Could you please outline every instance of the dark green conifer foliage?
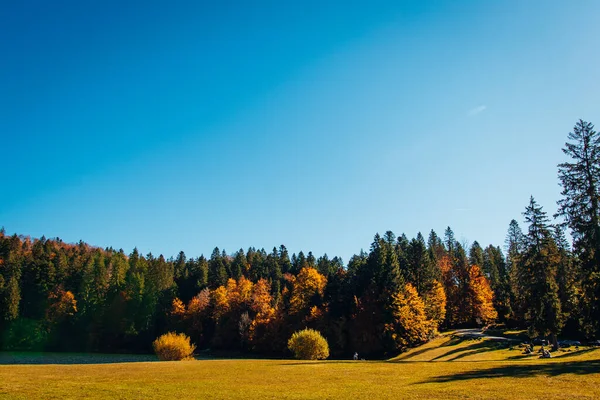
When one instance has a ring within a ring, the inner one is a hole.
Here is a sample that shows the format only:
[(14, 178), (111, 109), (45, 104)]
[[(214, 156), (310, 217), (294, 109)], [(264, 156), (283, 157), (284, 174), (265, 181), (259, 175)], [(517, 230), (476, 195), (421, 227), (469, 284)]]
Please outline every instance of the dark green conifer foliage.
[(244, 250), (240, 249), (236, 254), (231, 264), (232, 277), (237, 280), (244, 275), (244, 271), (246, 270), (247, 266), (247, 261)]
[(525, 295), (525, 300), (528, 306), (525, 317), (531, 335), (551, 336), (556, 346), (556, 336), (563, 326), (564, 320), (558, 292), (559, 288), (556, 279), (560, 258), (559, 252), (550, 230), (549, 221), (541, 206), (531, 197), (530, 202), (523, 214), (529, 226), (526, 242), (526, 248), (522, 258), (519, 278), (524, 283)]
[(433, 229), (430, 232), (428, 239), (427, 246), (430, 259), (436, 269), (436, 279), (441, 282), (441, 273), (437, 267), (439, 262), (446, 253), (443, 242), (438, 236)]
[(471, 246), (469, 253), (469, 260), (471, 265), (476, 265), (483, 269), (484, 265), (484, 259), (483, 250), (480, 245), (477, 241), (476, 242), (475, 240)]
[(308, 256), (307, 254), (306, 260), (307, 266), (312, 268), (316, 268), (316, 259), (312, 252), (313, 251), (309, 251)]
[(283, 245), (281, 245), (279, 249), (279, 257), (280, 267), (283, 274), (290, 272), (292, 268), (292, 264), (290, 260), (289, 255), (287, 248)]
[(600, 334), (600, 135), (594, 130), (594, 126), (589, 122), (579, 120), (574, 127), (573, 131), (568, 134), (569, 141), (562, 150), (570, 158), (569, 162), (558, 164), (558, 174), (562, 190), (562, 199), (558, 201), (559, 208), (557, 215), (564, 218), (566, 224), (571, 230), (574, 241), (573, 250), (578, 259), (581, 276), (583, 294), (580, 306), (582, 314), (582, 327), (589, 336)]
[(187, 276), (188, 271), (186, 267), (186, 263), (187, 259), (185, 253), (182, 251), (180, 251), (175, 261), (174, 262), (174, 277), (176, 280), (183, 279), (187, 278), (186, 274)]
[(446, 248), (446, 250), (449, 254), (453, 254), (454, 252), (456, 243), (457, 243), (455, 239), (453, 230), (448, 226), (445, 231), (444, 238), (444, 244)]
[(581, 313), (578, 306), (579, 301), (578, 294), (580, 291), (580, 285), (578, 281), (578, 272), (576, 269), (576, 264), (568, 242), (565, 236), (563, 228), (557, 225), (552, 232), (559, 254), (559, 261), (557, 271), (557, 280), (559, 296), (566, 326), (567, 333), (573, 335), (577, 335), (581, 329), (580, 322)]
[(419, 231), (416, 238), (411, 240), (408, 246), (407, 253), (408, 276), (407, 281), (413, 285), (419, 294), (422, 294), (430, 289), (436, 276), (433, 263), (431, 261), (427, 247), (423, 237)]
[(512, 314), (511, 303), (511, 289), (510, 282), (503, 253), (500, 248), (490, 245), (483, 251), (483, 270), (485, 275), (488, 279), (491, 287), (494, 293), (493, 303), (494, 307), (498, 313), (499, 319), (503, 323), (510, 319)]
[(214, 288), (221, 286), (226, 284), (228, 277), (227, 272), (223, 258), (221, 253), (216, 246), (211, 255), (211, 257), (208, 263), (208, 277), (209, 287)]

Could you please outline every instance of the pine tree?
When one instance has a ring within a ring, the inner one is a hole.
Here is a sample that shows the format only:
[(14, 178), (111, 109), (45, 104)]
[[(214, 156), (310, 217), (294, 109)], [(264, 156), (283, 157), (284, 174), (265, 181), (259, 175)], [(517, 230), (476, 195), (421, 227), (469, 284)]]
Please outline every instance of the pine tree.
[(237, 279), (244, 275), (244, 272), (247, 268), (247, 260), (243, 249), (241, 249), (236, 253), (231, 265), (232, 278)]
[(211, 255), (211, 257), (208, 263), (208, 281), (209, 287), (214, 288), (225, 285), (228, 279), (224, 261), (218, 247), (215, 247)]
[(423, 237), (419, 231), (416, 238), (411, 240), (409, 245), (407, 254), (408, 276), (408, 282), (411, 283), (420, 295), (431, 288), (436, 276), (434, 269), (434, 265), (431, 260)]
[(292, 264), (290, 260), (289, 255), (287, 248), (283, 245), (281, 245), (279, 249), (279, 256), (280, 268), (283, 274), (290, 272), (292, 268)]
[(554, 346), (557, 347), (556, 336), (562, 327), (564, 322), (557, 285), (556, 278), (560, 257), (557, 247), (552, 237), (548, 219), (541, 206), (531, 197), (530, 202), (523, 214), (529, 226), (526, 242), (526, 249), (522, 258), (522, 264), (519, 276), (524, 285), (525, 293), (525, 301), (528, 306), (525, 318), (531, 335), (551, 336)]
[(559, 207), (557, 216), (562, 216), (570, 229), (574, 240), (574, 252), (580, 263), (582, 287), (584, 293), (580, 307), (583, 315), (583, 327), (588, 336), (600, 333), (600, 137), (591, 123), (579, 120), (574, 127), (573, 132), (569, 133), (568, 138), (571, 142), (565, 143), (564, 153), (571, 158), (571, 162), (567, 162), (559, 164), (558, 176), (563, 189), (561, 193), (563, 197), (558, 203)]
[(477, 241), (474, 241), (469, 251), (469, 261), (471, 265), (476, 265), (480, 267), (481, 268), (483, 268), (484, 260), (483, 250), (480, 245)]
[(521, 262), (522, 257), (525, 250), (525, 237), (517, 221), (513, 219), (510, 223), (505, 242), (505, 246), (507, 254), (507, 271), (511, 288), (510, 293), (510, 302), (512, 306), (512, 318), (520, 323), (523, 322), (527, 306), (524, 295), (526, 291), (520, 278)]
[(511, 289), (510, 282), (503, 253), (500, 248), (489, 245), (484, 251), (484, 263), (483, 270), (485, 275), (488, 279), (491, 287), (494, 293), (493, 304), (498, 313), (500, 321), (505, 322), (512, 316), (511, 301)]

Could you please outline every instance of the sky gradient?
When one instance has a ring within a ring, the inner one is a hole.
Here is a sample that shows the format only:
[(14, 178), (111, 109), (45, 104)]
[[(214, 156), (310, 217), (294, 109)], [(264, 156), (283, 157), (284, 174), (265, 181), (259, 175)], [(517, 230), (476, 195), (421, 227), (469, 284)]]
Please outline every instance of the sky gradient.
[(60, 238), (68, 242), (85, 241), (91, 244), (172, 256), (182, 249), (189, 256), (209, 255), (216, 245), (230, 253), (251, 246), (268, 250), (283, 243), (291, 250), (341, 256), (347, 262), (351, 255), (368, 248), (375, 233), (388, 230), (413, 236), (452, 227), (458, 240), (502, 246), (511, 218), (520, 221), (531, 194), (552, 215), (560, 195), (556, 164), (565, 160), (561, 148), (579, 117), (600, 125), (600, 2), (594, 1), (448, 1), (290, 2), (186, 2), (128, 1), (14, 2), (0, 5), (0, 142), (4, 173), (0, 190), (0, 224), (9, 233)]

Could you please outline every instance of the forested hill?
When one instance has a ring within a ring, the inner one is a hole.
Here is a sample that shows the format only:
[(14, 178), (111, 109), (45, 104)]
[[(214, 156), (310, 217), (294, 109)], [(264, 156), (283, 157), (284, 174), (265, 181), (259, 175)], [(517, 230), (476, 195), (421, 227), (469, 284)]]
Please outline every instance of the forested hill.
[[(526, 229), (524, 233), (516, 220), (511, 221), (503, 248), (496, 244), (483, 247), (475, 241), (467, 248), (456, 241), (449, 227), (441, 238), (432, 230), (426, 239), (420, 234), (411, 239), (390, 232), (375, 236), (368, 253), (355, 254), (345, 266), (340, 258), (301, 253), (290, 255), (284, 245), (269, 252), (252, 248), (231, 253), (215, 248), (210, 257), (189, 258), (182, 252), (174, 259), (119, 250), (97, 248), (82, 242), (70, 245), (58, 239), (34, 238), (0, 233), (0, 346), (6, 350), (55, 350), (121, 352), (149, 351), (152, 340), (166, 331), (186, 332), (199, 349), (230, 350), (284, 356), (287, 342), (293, 331), (307, 327), (319, 330), (327, 339), (333, 356), (345, 356), (356, 351), (369, 356), (389, 355), (428, 340), (440, 329), (500, 322), (529, 329), (531, 336), (555, 336), (561, 333), (589, 338), (600, 334), (600, 139), (590, 123), (578, 121), (563, 150), (570, 160), (558, 166), (558, 176), (563, 190), (554, 222), (532, 196), (523, 214)], [(574, 240), (570, 244), (562, 229), (568, 228)]]

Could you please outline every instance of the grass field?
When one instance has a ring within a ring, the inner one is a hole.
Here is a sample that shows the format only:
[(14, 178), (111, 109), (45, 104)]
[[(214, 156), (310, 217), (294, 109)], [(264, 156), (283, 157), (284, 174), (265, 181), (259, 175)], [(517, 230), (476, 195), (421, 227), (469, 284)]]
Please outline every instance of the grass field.
[(134, 362), (107, 364), (39, 365), (0, 365), (0, 398), (28, 399), (33, 398), (86, 398), (145, 399), (166, 398), (240, 399), (251, 398), (289, 399), (329, 399), (340, 398), (371, 399), (375, 398), (470, 399), (490, 398), (499, 399), (517, 399), (528, 398), (551, 399), (577, 398), (600, 399), (600, 349), (586, 349), (558, 352), (553, 359), (540, 359), (535, 356), (524, 356), (518, 347), (511, 349), (487, 339), (463, 340), (446, 335), (389, 361), (335, 361), (309, 362), (289, 360), (204, 360), (184, 362)]

